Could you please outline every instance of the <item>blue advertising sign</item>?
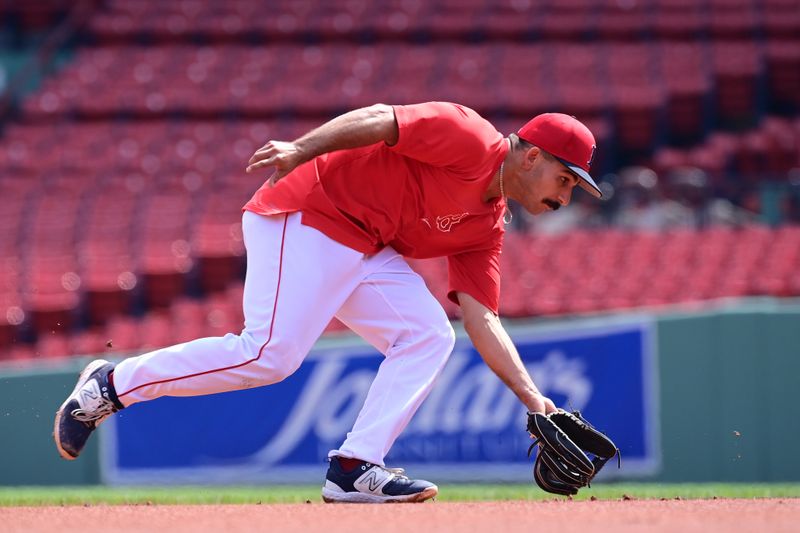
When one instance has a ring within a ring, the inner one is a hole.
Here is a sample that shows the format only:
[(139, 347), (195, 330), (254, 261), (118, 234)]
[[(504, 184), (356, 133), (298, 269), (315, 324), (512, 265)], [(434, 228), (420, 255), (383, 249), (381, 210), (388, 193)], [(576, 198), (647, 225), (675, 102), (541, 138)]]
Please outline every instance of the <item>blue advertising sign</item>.
[[(315, 349), (296, 373), (283, 382), (271, 386), (209, 396), (161, 399), (136, 405), (117, 414), (101, 427), (101, 449), (104, 479), (110, 483), (192, 483), (322, 482), (328, 450), (338, 448), (359, 412), (382, 356), (364, 343), (356, 341), (344, 346)], [(605, 468), (603, 476), (630, 477), (654, 473), (659, 467), (656, 357), (651, 323), (646, 318), (621, 323), (611, 319), (599, 322), (570, 322), (565, 324), (514, 329), (510, 331), (524, 363), (541, 390), (563, 408), (580, 410), (596, 427), (611, 436), (622, 452), (623, 469)], [(467, 480), (530, 481), (526, 452), (531, 441), (525, 430), (525, 408), (487, 367), (467, 338), (461, 338), (432, 392), (386, 457), (387, 466), (404, 466), (412, 475), (442, 482)]]

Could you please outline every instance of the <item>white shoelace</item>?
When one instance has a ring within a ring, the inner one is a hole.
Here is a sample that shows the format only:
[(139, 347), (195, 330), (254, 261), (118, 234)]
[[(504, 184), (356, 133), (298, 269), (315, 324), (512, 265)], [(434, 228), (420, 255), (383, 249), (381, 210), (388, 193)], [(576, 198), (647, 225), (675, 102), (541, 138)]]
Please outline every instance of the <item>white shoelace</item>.
[(99, 421), (116, 412), (116, 410), (111, 401), (103, 399), (99, 404), (90, 410), (85, 410), (80, 408), (72, 410), (71, 416), (77, 420), (83, 422), (88, 422)]
[(403, 468), (391, 468), (383, 467), (383, 469), (393, 474), (398, 477), (409, 479), (407, 475), (405, 475), (405, 472)]
[(90, 380), (80, 391), (76, 398), (80, 407), (71, 411), (71, 416), (78, 421), (86, 423), (96, 422), (95, 426), (100, 423), (103, 419), (118, 411), (110, 399), (104, 397), (97, 382)]

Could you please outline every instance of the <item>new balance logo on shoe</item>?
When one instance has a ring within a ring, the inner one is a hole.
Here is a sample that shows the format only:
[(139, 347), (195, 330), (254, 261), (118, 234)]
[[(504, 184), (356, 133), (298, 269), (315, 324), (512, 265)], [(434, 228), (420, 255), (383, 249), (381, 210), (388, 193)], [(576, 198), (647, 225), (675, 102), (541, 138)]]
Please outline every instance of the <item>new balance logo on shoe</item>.
[(95, 402), (101, 398), (101, 394), (99, 388), (99, 386), (95, 380), (90, 380), (92, 381), (87, 382), (84, 388), (80, 392), (81, 404), (89, 406), (90, 402)]
[(433, 484), (427, 481), (409, 479), (402, 469), (387, 468), (366, 462), (361, 462), (360, 466), (350, 471), (344, 471), (337, 457), (332, 457), (330, 463), (325, 484), (322, 490), (323, 500), (328, 503), (375, 503), (398, 502), (421, 502), (434, 497), (438, 494), (438, 488)]
[(391, 475), (386, 471), (379, 468), (371, 468), (368, 472), (354, 483), (355, 487), (366, 483), (369, 492), (376, 492), (380, 486), (391, 478)]

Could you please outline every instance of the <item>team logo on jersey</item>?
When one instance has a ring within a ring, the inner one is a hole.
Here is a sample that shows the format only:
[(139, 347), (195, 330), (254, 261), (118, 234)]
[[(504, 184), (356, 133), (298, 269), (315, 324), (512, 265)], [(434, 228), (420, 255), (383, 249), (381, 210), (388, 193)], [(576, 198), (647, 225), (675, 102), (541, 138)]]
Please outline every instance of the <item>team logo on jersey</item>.
[(436, 221), (436, 225), (438, 230), (444, 232), (450, 232), (453, 226), (458, 223), (470, 213), (464, 212), (466, 213), (447, 215), (441, 216), (437, 216)]

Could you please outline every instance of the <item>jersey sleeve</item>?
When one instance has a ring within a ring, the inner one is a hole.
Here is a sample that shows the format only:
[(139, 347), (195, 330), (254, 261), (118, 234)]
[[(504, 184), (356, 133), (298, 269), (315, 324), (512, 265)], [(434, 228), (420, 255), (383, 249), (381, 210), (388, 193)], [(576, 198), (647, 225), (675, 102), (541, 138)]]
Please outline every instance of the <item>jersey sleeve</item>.
[(449, 284), (448, 293), (448, 298), (455, 303), (459, 303), (456, 293), (461, 292), (468, 294), (484, 305), (497, 315), (499, 311), (500, 281), (500, 266), (499, 262), (500, 248), (499, 244), (494, 248), (484, 250), (467, 252), (454, 255), (448, 257)]
[(393, 106), (399, 130), (398, 142), (389, 148), (393, 151), (407, 157), (435, 166), (448, 168), (452, 171), (471, 176), (475, 169), (483, 163), (486, 156), (495, 154), (497, 145), (502, 142), (503, 136), (487, 121), (471, 109), (456, 104), (441, 102), (431, 102), (422, 104)]

